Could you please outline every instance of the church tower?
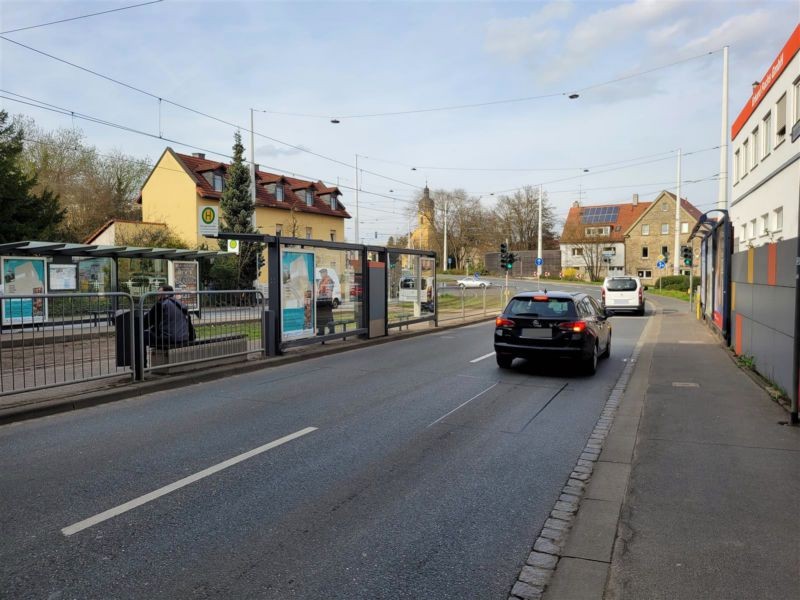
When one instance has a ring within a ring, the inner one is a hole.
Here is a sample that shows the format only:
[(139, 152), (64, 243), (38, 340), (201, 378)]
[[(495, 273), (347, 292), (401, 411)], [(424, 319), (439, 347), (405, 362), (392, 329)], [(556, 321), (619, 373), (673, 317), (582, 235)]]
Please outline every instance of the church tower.
[(423, 191), (423, 195), (419, 202), (416, 227), (411, 234), (410, 244), (412, 248), (419, 249), (435, 249), (436, 245), (436, 237), (434, 225), (435, 207), (433, 199), (430, 196), (430, 190), (426, 185)]

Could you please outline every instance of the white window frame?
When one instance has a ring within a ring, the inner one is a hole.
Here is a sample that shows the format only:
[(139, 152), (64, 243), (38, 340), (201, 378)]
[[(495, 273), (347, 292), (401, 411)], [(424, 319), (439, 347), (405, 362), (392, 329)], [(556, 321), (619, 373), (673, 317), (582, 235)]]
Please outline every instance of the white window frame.
[(774, 231), (779, 232), (777, 231), (782, 231), (783, 223), (783, 206), (776, 208), (773, 212), (775, 224)]
[(313, 192), (311, 189), (307, 189), (305, 193), (305, 200), (306, 206), (313, 206)]
[(337, 210), (337, 200), (335, 194), (331, 194), (330, 197), (330, 208), (333, 210)]
[(741, 158), (740, 151), (738, 148), (734, 153), (733, 167), (734, 173), (734, 181), (735, 183), (739, 181), (741, 176)]
[(756, 235), (757, 228), (757, 224), (756, 219), (752, 219), (750, 222), (750, 235), (749, 239), (755, 239)]
[(796, 125), (800, 120), (800, 76), (793, 82), (794, 98), (794, 116), (793, 123)]
[(282, 234), (282, 224), (278, 223), (275, 226), (276, 236), (281, 236)]
[(650, 234), (650, 225), (648, 224), (642, 224), (641, 233), (642, 236), (649, 236)]
[(681, 222), (680, 230), (681, 234), (684, 234), (689, 233), (689, 223), (687, 222)]
[(669, 223), (662, 223), (661, 226), (661, 235), (669, 235)]
[(641, 279), (651, 279), (652, 277), (652, 271), (647, 269), (637, 270), (637, 276)]
[(571, 248), (571, 256), (574, 257), (582, 257), (583, 255), (583, 248), (581, 247), (575, 247)]
[(748, 222), (744, 221), (742, 228), (742, 234), (741, 238), (742, 242), (743, 242), (748, 239)]
[(751, 170), (755, 168), (759, 163), (760, 158), (759, 137), (759, 128), (757, 125), (752, 132), (752, 159)]
[(308, 226), (304, 229), (306, 229), (306, 239), (312, 239), (313, 233), (312, 227)]
[(760, 218), (761, 224), (759, 235), (761, 237), (767, 236), (769, 233), (769, 213), (764, 213), (766, 214), (762, 214)]
[(765, 116), (762, 121), (763, 127), (763, 148), (762, 157), (766, 158), (771, 152), (773, 143), (772, 120), (772, 113), (770, 110)]
[(222, 175), (213, 172), (212, 177), (212, 186), (215, 191), (220, 192), (224, 191), (224, 179)]
[(284, 201), (284, 188), (283, 184), (277, 184), (276, 186), (275, 193), (277, 202), (278, 201)]
[[(787, 107), (786, 105), (787, 101), (787, 95), (785, 92), (778, 100), (776, 103), (776, 141), (775, 145), (776, 147), (782, 143), (786, 138), (788, 128)], [(783, 118), (784, 124), (783, 129), (783, 133), (780, 133), (780, 129), (779, 125), (780, 119), (780, 110), (781, 102), (783, 102)]]
[(330, 241), (335, 242), (336, 240), (336, 230), (330, 230)]
[(750, 164), (750, 150), (749, 139), (745, 139), (742, 144), (742, 152), (743, 156), (742, 165), (743, 168), (741, 177), (744, 178), (749, 172)]

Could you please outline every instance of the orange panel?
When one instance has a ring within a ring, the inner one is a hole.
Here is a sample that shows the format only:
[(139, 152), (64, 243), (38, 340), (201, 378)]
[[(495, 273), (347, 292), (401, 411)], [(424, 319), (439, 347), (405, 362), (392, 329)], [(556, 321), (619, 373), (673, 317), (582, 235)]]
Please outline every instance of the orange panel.
[(768, 245), (768, 266), (767, 281), (768, 285), (773, 286), (777, 283), (777, 243), (772, 243)]
[(737, 355), (742, 356), (742, 322), (743, 322), (741, 314), (736, 313), (735, 318), (736, 325), (735, 342), (735, 351)]

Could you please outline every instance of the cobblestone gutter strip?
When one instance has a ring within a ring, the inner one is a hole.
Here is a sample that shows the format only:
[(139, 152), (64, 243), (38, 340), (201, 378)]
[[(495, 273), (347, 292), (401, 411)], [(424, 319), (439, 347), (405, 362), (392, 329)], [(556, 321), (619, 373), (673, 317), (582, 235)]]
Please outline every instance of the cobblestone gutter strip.
[(508, 600), (540, 600), (555, 570), (568, 534), (577, 513), (587, 484), (602, 450), (603, 444), (612, 426), (615, 414), (636, 364), (652, 320), (651, 319), (640, 336), (629, 360), (614, 386), (605, 404), (602, 412), (560, 495), (534, 544), (533, 549), (513, 586)]

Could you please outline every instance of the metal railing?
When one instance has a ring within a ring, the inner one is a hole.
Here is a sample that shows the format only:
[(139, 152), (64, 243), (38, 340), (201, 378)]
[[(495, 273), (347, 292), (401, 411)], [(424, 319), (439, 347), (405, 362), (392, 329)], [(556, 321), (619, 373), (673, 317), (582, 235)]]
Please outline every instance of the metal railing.
[(465, 288), (453, 284), (439, 287), (436, 291), (436, 299), (438, 319), (439, 322), (451, 320), (465, 320), (469, 318), (486, 317), (500, 313), (507, 303), (509, 298), (517, 292), (517, 288), (513, 287), (505, 288), (501, 285), (476, 288)]
[(117, 376), (133, 376), (133, 363), (123, 359), (133, 355), (133, 330), (121, 322), (118, 316), (135, 308), (132, 297), (125, 293), (40, 294), (24, 296), (0, 296), (0, 310), (2, 314), (2, 328), (0, 332), (0, 395), (11, 394)]
[(264, 353), (266, 346), (265, 315), (266, 305), (264, 295), (257, 290), (226, 290), (172, 293), (148, 293), (141, 296), (136, 317), (137, 358), (142, 373), (165, 370), (178, 366), (236, 357), (246, 358), (249, 354)]

